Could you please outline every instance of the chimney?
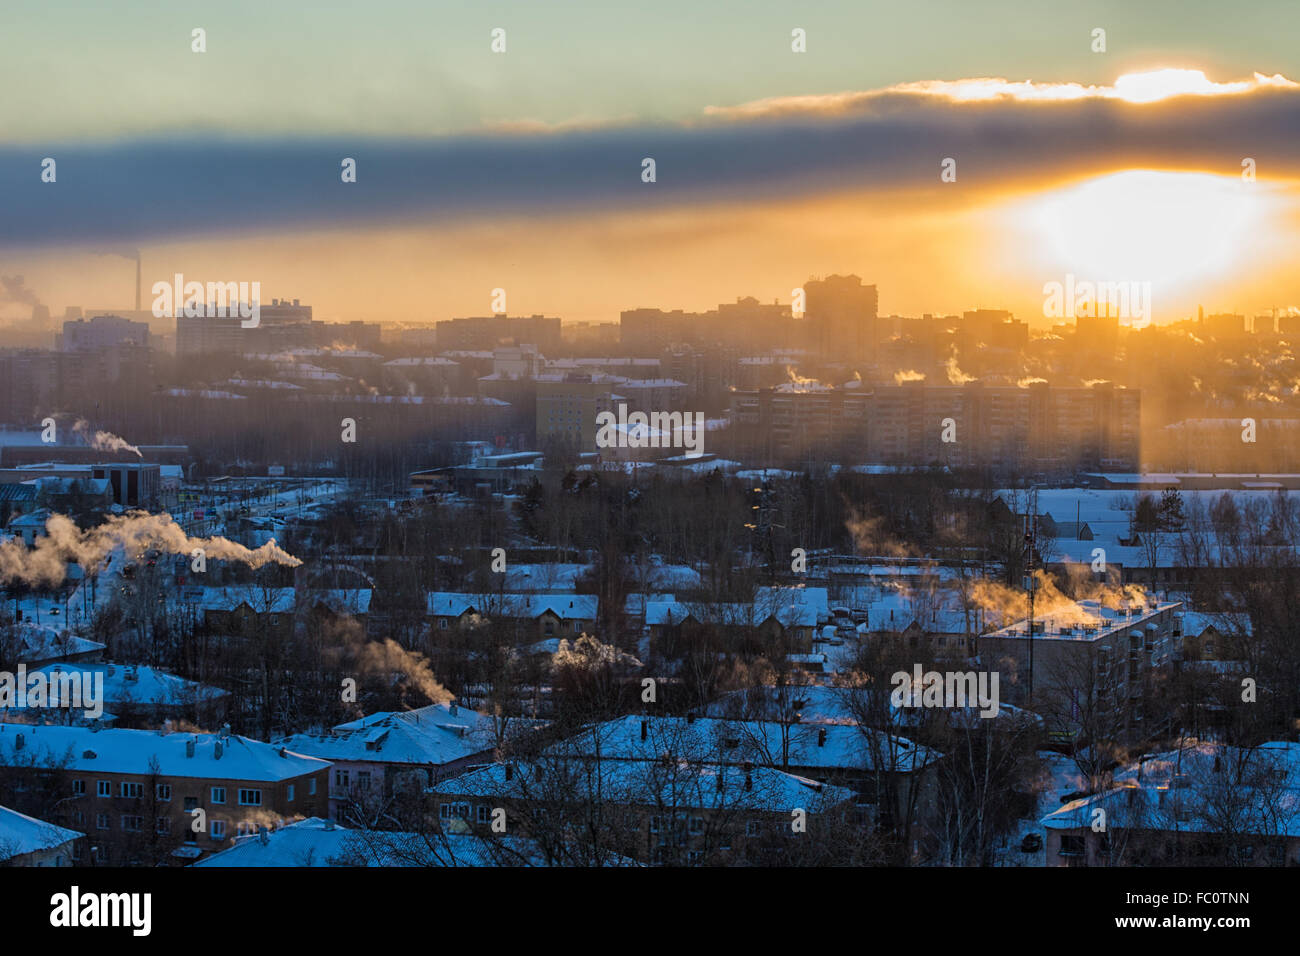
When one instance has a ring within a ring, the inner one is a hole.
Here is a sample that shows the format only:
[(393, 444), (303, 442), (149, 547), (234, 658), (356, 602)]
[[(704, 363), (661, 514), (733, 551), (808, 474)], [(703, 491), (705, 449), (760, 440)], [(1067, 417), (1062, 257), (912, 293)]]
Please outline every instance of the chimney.
[(260, 825), (258, 829), (259, 841), (263, 846), (267, 846), (269, 843), (269, 835), (268, 828), (264, 825)]
[(192, 738), (186, 741), (186, 758), (192, 758), (195, 756), (196, 748), (196, 740)]
[(640, 738), (643, 742), (647, 739), (648, 733), (648, 721), (642, 718), (640, 726)]
[(818, 747), (824, 747), (827, 737), (827, 731), (824, 727), (818, 729)]
[(25, 744), (25, 738), (24, 734), (20, 733), (16, 735), (15, 750), (22, 750)]
[(694, 712), (688, 712), (687, 717), (687, 724), (693, 724), (695, 720), (695, 716)]
[(449, 711), (450, 715), (454, 716), (458, 714), (457, 705), (454, 700), (449, 703)]
[(505, 777), (506, 781), (511, 781), (513, 777), (513, 769), (512, 765), (507, 763), (505, 766)]
[(219, 740), (214, 743), (213, 755), (215, 759), (219, 760), (221, 758), (223, 750), (223, 743)]
[(752, 775), (747, 772), (745, 779), (745, 787), (744, 787), (747, 792), (752, 791), (753, 787)]

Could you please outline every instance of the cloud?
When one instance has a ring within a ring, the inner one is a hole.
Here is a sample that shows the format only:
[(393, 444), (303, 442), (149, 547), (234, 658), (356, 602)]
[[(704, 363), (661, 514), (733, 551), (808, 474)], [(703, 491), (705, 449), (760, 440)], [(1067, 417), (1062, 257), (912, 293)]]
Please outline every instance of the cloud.
[[(497, 217), (571, 215), (589, 210), (661, 210), (703, 203), (751, 203), (841, 192), (956, 189), (966, 198), (988, 189), (1130, 167), (1239, 171), (1242, 156), (1255, 157), (1262, 179), (1295, 173), (1300, 152), (1300, 88), (1282, 77), (1259, 77), (1239, 84), (1211, 84), (1209, 91), (1140, 104), (1101, 88), (1083, 88), (1085, 95), (1041, 95), (1046, 86), (1000, 80), (931, 81), (870, 93), (788, 100), (785, 106), (714, 113), (688, 124), (615, 126), (530, 133), (485, 133), (438, 138), (254, 139), (198, 138), (0, 148), (0, 181), (8, 182), (5, 217), (0, 221), (0, 247), (88, 246), (94, 249), (177, 238), (239, 236), (370, 225), (439, 224)], [(46, 155), (58, 157), (58, 183), (42, 183), (34, 171)], [(939, 185), (940, 161), (947, 156), (958, 160), (958, 184)], [(345, 156), (357, 160), (357, 183), (342, 184), (339, 165)], [(656, 183), (640, 181), (644, 157), (656, 159)]]
[(1120, 100), (1132, 103), (1155, 103), (1181, 96), (1231, 96), (1271, 89), (1298, 90), (1300, 85), (1279, 74), (1268, 76), (1256, 73), (1248, 81), (1213, 82), (1200, 70), (1164, 69), (1121, 76), (1113, 85), (1103, 86), (1053, 82), (1014, 81), (999, 77), (990, 77), (907, 82), (876, 90), (768, 98), (729, 107), (705, 107), (706, 116), (730, 119), (748, 119), (813, 115), (832, 116), (865, 111), (877, 105), (886, 108), (905, 97), (928, 97), (963, 103), (995, 101), (1050, 102), (1086, 100)]

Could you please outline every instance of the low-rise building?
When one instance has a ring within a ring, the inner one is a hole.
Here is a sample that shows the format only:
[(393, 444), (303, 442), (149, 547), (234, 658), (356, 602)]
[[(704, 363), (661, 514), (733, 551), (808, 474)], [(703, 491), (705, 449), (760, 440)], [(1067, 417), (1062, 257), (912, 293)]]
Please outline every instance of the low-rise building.
[(201, 734), (74, 726), (0, 725), (0, 798), (17, 807), (25, 800), (52, 809), (51, 822), (85, 829), (92, 845), (93, 862), (103, 864), (160, 863), (195, 857), (226, 846), (234, 837), (280, 821), (317, 815), (326, 806), (329, 762), (293, 753), (286, 748), (227, 733)]

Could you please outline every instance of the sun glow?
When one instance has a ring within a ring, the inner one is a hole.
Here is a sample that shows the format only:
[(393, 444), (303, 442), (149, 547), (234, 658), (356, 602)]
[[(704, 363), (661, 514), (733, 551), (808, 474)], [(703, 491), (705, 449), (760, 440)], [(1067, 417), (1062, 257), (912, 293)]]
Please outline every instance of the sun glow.
[(1246, 182), (1239, 176), (1221, 176), (1203, 173), (1131, 170), (1100, 177), (1031, 199), (1019, 209), (1035, 240), (1044, 245), (1063, 270), (1097, 280), (1131, 280), (1164, 283), (1221, 273), (1249, 257), (1259, 240), (1265, 219), (1262, 183)]

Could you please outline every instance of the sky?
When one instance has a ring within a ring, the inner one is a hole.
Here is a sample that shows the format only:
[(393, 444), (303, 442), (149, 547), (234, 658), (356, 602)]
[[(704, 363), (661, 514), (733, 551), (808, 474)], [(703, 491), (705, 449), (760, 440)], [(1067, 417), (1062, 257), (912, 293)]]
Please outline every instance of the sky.
[[(134, 252), (139, 249), (146, 287), (177, 272), (197, 281), (260, 281), (264, 297), (299, 297), (324, 318), (420, 322), (488, 311), (494, 288), (506, 289), (508, 311), (608, 322), (628, 307), (703, 309), (745, 295), (784, 301), (809, 276), (852, 272), (879, 286), (883, 314), (1006, 308), (1044, 327), (1042, 286), (1069, 273), (1097, 281), (1152, 281), (1156, 320), (1171, 321), (1195, 310), (1250, 312), (1300, 304), (1288, 266), (1299, 252), (1300, 4), (1019, 2), (793, 3), (471, 3), (27, 2), (7, 0), (1, 47), (0, 180), (0, 275), (22, 275), (27, 289), (50, 307), (130, 308), (134, 294)], [(1168, 69), (1149, 96), (1120, 77)], [(23, 315), (28, 303), (0, 300), (0, 318)], [(357, 160), (357, 182), (340, 181), (342, 158)], [(43, 158), (57, 160), (56, 182), (40, 181)], [(806, 30), (806, 53), (791, 52), (792, 29)], [(206, 30), (206, 53), (191, 52), (193, 28)], [(940, 181), (943, 159), (956, 159), (956, 181)], [(956, 84), (965, 78), (1005, 78), (1009, 85)], [(645, 157), (656, 160), (656, 182), (641, 181)], [(505, 29), (506, 52), (491, 51), (495, 27)], [(1093, 52), (1095, 28), (1106, 30), (1106, 52)], [(1241, 162), (1255, 160), (1255, 181), (1243, 183)]]

